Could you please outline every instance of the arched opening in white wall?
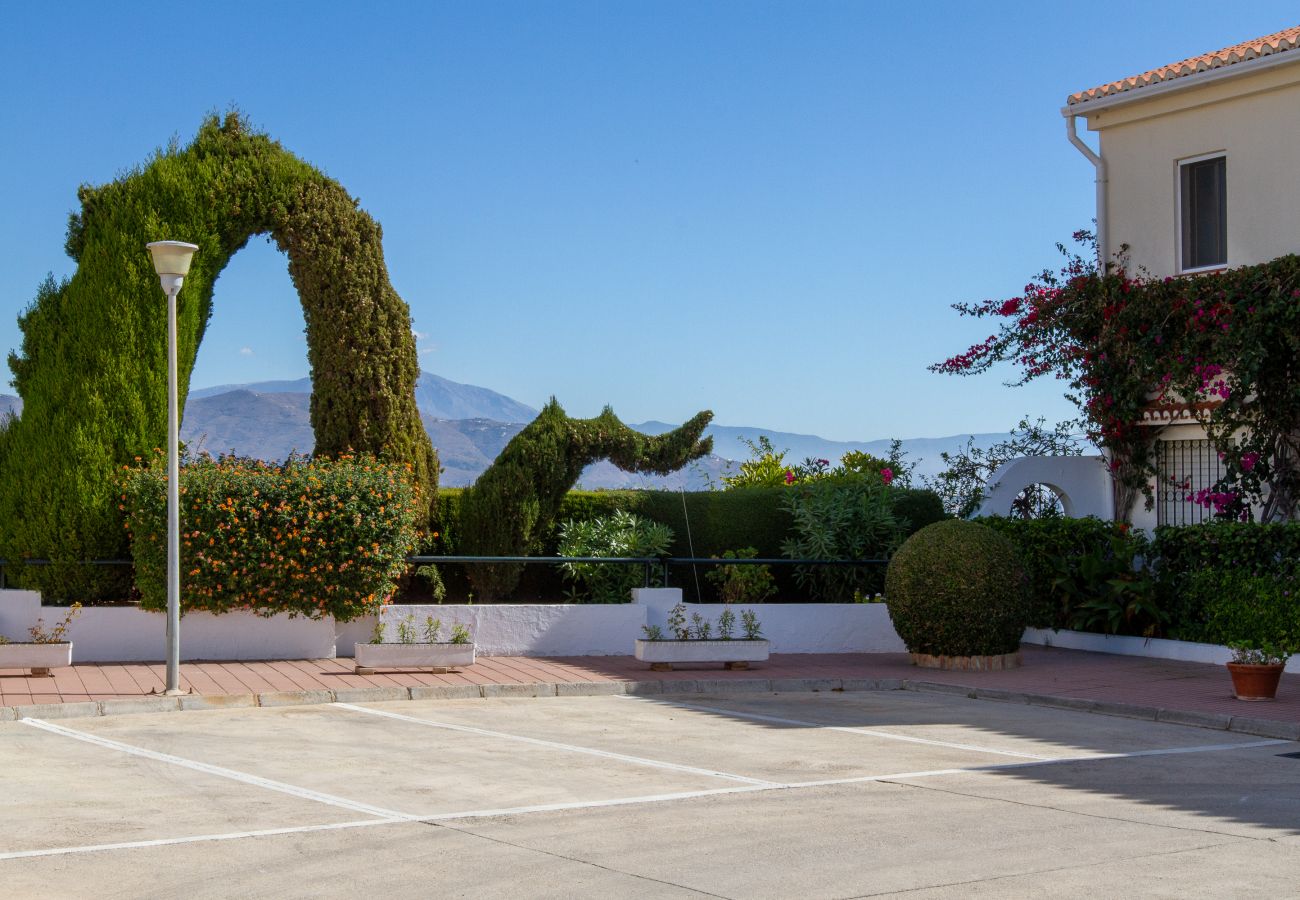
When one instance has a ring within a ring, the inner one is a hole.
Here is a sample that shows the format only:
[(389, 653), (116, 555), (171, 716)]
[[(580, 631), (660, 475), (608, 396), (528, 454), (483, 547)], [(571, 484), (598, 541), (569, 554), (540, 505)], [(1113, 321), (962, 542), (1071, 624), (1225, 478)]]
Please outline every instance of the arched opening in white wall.
[(1036, 518), (1055, 513), (1067, 517), (1082, 517), (1093, 516), (1109, 520), (1114, 518), (1114, 490), (1109, 470), (1101, 455), (1023, 457), (1004, 463), (990, 478), (979, 514)]
[(1029, 519), (1067, 517), (1066, 504), (1067, 497), (1054, 485), (1042, 482), (1036, 482), (1023, 488), (1011, 502), (1011, 517)]

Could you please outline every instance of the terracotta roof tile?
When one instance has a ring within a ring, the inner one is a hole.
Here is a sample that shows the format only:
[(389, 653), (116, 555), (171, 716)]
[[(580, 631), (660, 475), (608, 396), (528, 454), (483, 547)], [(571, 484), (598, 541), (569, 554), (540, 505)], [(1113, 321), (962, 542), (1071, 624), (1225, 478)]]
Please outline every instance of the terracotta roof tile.
[(1070, 95), (1067, 101), (1068, 105), (1077, 105), (1116, 94), (1244, 62), (1278, 53), (1300, 49), (1300, 25), (1262, 37), (1240, 43), (1223, 49), (1193, 57), (1133, 76)]

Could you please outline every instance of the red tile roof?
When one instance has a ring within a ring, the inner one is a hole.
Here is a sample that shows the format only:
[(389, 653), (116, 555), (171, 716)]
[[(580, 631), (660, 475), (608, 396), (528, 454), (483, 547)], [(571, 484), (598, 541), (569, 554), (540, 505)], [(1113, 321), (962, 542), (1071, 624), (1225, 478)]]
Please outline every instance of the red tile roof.
[[(1152, 85), (1232, 65), (1240, 64), (1259, 58), (1300, 48), (1300, 25), (1262, 37), (1240, 43), (1223, 49), (1193, 57), (1133, 76), (1070, 95), (1066, 103), (1072, 106)], [(1295, 57), (1300, 60), (1300, 52)]]

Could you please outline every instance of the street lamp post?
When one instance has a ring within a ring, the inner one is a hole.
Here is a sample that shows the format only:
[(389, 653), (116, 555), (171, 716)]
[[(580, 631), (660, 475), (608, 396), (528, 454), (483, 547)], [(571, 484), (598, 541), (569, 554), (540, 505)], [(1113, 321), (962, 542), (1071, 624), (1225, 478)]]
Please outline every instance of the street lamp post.
[(168, 510), (167, 597), (167, 626), (166, 695), (182, 694), (179, 684), (180, 561), (179, 556), (179, 430), (177, 358), (177, 295), (190, 268), (193, 254), (199, 249), (197, 245), (178, 241), (159, 241), (146, 244), (168, 301), (168, 457), (167, 502)]

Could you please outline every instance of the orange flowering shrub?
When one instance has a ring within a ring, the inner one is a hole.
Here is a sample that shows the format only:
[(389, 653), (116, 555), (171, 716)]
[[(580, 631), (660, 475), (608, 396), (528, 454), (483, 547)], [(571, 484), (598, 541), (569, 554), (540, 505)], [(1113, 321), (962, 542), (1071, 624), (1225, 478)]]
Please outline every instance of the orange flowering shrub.
[[(292, 457), (282, 465), (234, 457), (202, 457), (182, 465), (180, 488), (181, 610), (219, 613), (243, 608), (268, 616), (283, 612), (315, 618), (330, 615), (343, 622), (370, 613), (389, 599), (417, 539), (419, 496), (408, 467), (382, 463), (369, 456), (322, 459)], [(166, 467), (140, 465), (126, 468), (121, 495), (143, 609), (166, 609)]]

